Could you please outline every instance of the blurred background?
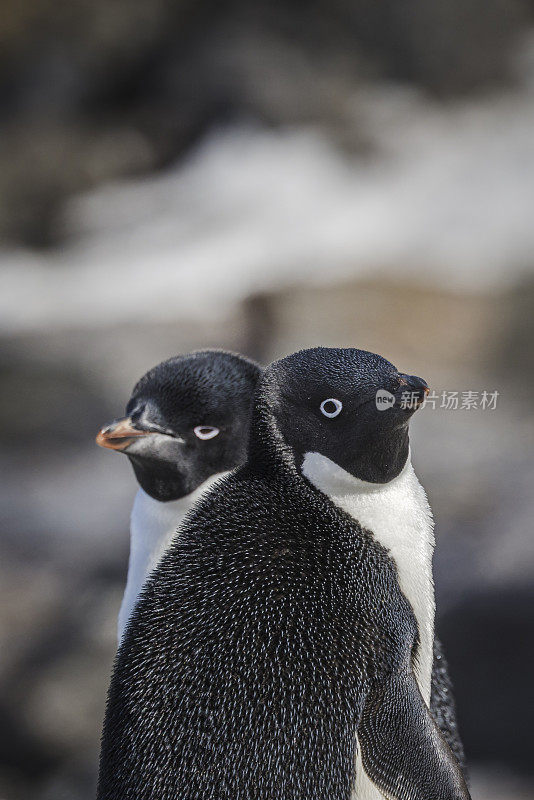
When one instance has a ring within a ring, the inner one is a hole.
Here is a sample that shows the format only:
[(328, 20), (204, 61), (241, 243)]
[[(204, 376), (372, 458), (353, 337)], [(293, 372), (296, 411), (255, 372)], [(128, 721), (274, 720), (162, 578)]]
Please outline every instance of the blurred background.
[(47, 0), (4, 0), (0, 33), (0, 376), (2, 558), (0, 562), (0, 799), (88, 800), (94, 796), (100, 731), (116, 639), (116, 619), (126, 574), (130, 509), (136, 486), (127, 459), (94, 446), (99, 425), (121, 413), (135, 381), (153, 364), (173, 354), (214, 345), (238, 350), (265, 362), (304, 346), (354, 346), (379, 352), (407, 372), (423, 375), (437, 392), (499, 392), (496, 408), (424, 408), (413, 422), (413, 460), (430, 497), (437, 523), (436, 582), (439, 630), (448, 652), (476, 800), (523, 800), (534, 796), (532, 724), (534, 641), (534, 428), (534, 6), (531, 0), (318, 0), (314, 3), (187, 0)]

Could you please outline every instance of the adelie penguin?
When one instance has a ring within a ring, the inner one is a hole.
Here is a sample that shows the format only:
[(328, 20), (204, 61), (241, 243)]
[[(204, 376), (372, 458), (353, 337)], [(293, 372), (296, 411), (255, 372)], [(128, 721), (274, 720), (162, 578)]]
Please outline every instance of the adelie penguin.
[(126, 416), (102, 427), (96, 440), (99, 445), (128, 455), (140, 487), (136, 495), (131, 515), (130, 550), (127, 584), (118, 619), (119, 642), (147, 577), (157, 565), (179, 526), (196, 501), (230, 470), (238, 466), (245, 458), (253, 394), (260, 374), (260, 368), (250, 360), (232, 353), (210, 350), (174, 357), (159, 364), (144, 375), (135, 386), (126, 409)]
[[(426, 383), (400, 373), (385, 359), (362, 350), (322, 348), (300, 352), (273, 364), (262, 376), (254, 404), (248, 461), (199, 502), (147, 584), (125, 636), (112, 679), (104, 728), (98, 797), (102, 800), (177, 800), (370, 800), (467, 800), (469, 795), (459, 766), (429, 710), (432, 665), (433, 609), (431, 569), (432, 529), (429, 507), (409, 461), (408, 425), (413, 410), (399, 402), (407, 388), (423, 401)], [(375, 400), (378, 388), (394, 394), (395, 404), (379, 412)]]

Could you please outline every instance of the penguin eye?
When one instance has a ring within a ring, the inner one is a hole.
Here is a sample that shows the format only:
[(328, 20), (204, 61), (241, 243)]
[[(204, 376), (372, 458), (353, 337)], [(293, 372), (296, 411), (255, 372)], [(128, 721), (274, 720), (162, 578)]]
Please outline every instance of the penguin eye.
[(208, 440), (216, 437), (220, 431), (217, 427), (199, 425), (194, 428), (194, 432), (197, 437), (202, 440)]
[(340, 413), (342, 409), (342, 402), (339, 400), (334, 398), (330, 398), (323, 401), (320, 406), (320, 409), (323, 415), (329, 418), (337, 417)]

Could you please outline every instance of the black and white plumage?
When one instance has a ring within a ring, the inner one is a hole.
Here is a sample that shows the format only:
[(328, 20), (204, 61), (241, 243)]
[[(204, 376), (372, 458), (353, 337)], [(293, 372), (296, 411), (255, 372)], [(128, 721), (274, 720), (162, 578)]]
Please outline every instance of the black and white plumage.
[[(399, 478), (407, 466), (409, 412), (398, 407), (379, 413), (373, 401), (378, 387), (399, 395), (405, 377), (381, 357), (361, 351), (319, 349), (298, 353), (273, 365), (265, 372), (256, 398), (248, 463), (226, 478), (196, 508), (147, 585), (120, 650), (111, 685), (103, 738), (99, 792), (101, 800), (136, 798), (147, 800), (260, 800), (348, 800), (364, 771), (367, 790), (401, 800), (467, 800), (465, 781), (423, 698), (417, 670), (420, 641), (417, 616), (400, 586), (397, 563), (378, 539), (302, 473), (307, 453), (318, 453), (357, 480), (378, 486)], [(342, 400), (342, 413), (329, 420), (319, 409), (328, 397)]]
[(445, 655), (443, 646), (439, 638), (434, 636), (434, 658), (430, 709), (443, 737), (454, 755), (469, 785), (469, 777), (463, 743), (459, 731), (453, 685), (450, 677), (448, 663)]
[(252, 399), (261, 370), (255, 363), (239, 355), (219, 350), (209, 350), (173, 357), (152, 368), (138, 381), (127, 404), (127, 415), (103, 427), (96, 438), (99, 445), (128, 455), (140, 485), (132, 508), (130, 531), (130, 552), (127, 582), (118, 620), (118, 637), (120, 641), (146, 578), (157, 565), (186, 516), (201, 496), (212, 488), (218, 479), (243, 462), (246, 454)]

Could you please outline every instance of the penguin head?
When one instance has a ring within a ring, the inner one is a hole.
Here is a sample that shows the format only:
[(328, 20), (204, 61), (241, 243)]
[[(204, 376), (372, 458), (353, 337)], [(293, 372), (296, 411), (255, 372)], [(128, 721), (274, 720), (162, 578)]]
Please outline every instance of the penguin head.
[[(428, 392), (428, 386), (423, 379), (399, 372), (389, 361), (379, 355), (358, 349), (315, 348), (296, 353), (272, 364), (265, 373), (258, 395), (256, 415), (260, 422), (260, 437), (275, 439), (275, 451), (289, 454), (294, 465), (300, 470), (306, 453), (315, 453), (326, 457), (356, 478), (373, 483), (384, 483), (396, 477), (405, 465), (409, 454), (408, 426), (413, 413), (419, 408)], [(262, 414), (267, 426), (261, 424)]]
[(102, 427), (96, 438), (98, 444), (128, 456), (139, 484), (150, 496), (160, 501), (171, 501), (187, 495), (213, 475), (236, 467), (245, 459), (250, 421), (251, 404), (261, 369), (249, 359), (227, 352), (212, 350), (174, 357), (157, 365), (145, 374), (135, 386), (126, 408), (126, 415)]

